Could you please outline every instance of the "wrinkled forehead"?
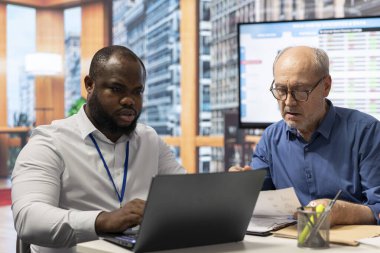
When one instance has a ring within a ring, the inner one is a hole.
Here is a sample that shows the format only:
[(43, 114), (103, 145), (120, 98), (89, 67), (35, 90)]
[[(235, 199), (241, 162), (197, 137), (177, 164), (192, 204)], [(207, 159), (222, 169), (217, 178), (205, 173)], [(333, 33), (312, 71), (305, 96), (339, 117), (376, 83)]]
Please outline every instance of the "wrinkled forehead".
[(309, 81), (303, 81), (305, 80), (299, 81), (297, 80), (292, 82), (287, 80), (281, 81), (273, 80), (272, 87), (275, 88), (285, 89), (298, 90), (303, 90), (311, 87), (309, 87), (312, 83)]
[(280, 55), (274, 67), (274, 75), (280, 75), (284, 73), (301, 74), (305, 75), (316, 74), (318, 69), (315, 52), (311, 48), (305, 47), (297, 47), (289, 49)]
[(274, 77), (275, 83), (279, 83), (291, 86), (295, 86), (304, 84), (308, 84), (316, 80), (320, 75), (315, 66), (311, 63), (306, 61), (287, 58), (282, 61), (278, 62), (274, 72)]

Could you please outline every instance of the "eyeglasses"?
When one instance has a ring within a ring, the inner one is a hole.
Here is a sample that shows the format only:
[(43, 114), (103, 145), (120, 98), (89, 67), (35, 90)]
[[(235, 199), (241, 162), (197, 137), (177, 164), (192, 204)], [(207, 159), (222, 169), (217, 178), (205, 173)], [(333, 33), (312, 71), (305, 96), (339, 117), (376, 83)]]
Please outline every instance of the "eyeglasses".
[(290, 90), (283, 88), (274, 88), (275, 81), (272, 82), (270, 90), (273, 95), (276, 99), (280, 101), (285, 101), (287, 98), (289, 92), (295, 100), (298, 101), (303, 102), (307, 101), (310, 94), (319, 84), (325, 77), (324, 75), (311, 89), (302, 91), (294, 90)]

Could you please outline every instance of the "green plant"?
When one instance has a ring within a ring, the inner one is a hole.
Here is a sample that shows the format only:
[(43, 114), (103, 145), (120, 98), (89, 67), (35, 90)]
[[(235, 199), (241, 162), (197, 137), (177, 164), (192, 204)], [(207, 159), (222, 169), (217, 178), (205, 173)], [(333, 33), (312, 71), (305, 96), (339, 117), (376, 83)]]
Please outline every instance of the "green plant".
[(86, 99), (82, 97), (80, 97), (80, 98), (76, 100), (70, 108), (68, 114), (68, 116), (71, 116), (75, 114), (79, 111), (82, 106), (82, 105), (86, 103)]

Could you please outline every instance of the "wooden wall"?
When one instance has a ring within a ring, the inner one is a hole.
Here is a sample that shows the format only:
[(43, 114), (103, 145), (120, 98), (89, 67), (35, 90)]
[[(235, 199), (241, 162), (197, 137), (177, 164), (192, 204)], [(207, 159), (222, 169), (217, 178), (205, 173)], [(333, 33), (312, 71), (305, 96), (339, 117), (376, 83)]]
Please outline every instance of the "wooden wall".
[[(82, 5), (82, 24), (81, 53), (82, 61), (81, 72), (82, 80), (87, 73), (90, 61), (94, 53), (99, 49), (111, 43), (112, 21), (112, 1), (107, 0), (97, 1), (69, 0), (5, 0), (0, 2), (0, 126), (7, 126), (7, 96), (6, 73), (6, 3), (14, 4), (36, 8), (36, 52), (43, 52), (60, 54), (64, 60), (64, 8)], [(57, 76), (37, 76), (35, 80), (35, 95), (36, 125), (48, 124), (55, 119), (60, 119), (64, 117), (64, 70), (62, 74)], [(7, 165), (9, 141), (7, 134), (0, 134), (0, 177), (9, 175)], [(82, 85), (82, 96), (86, 96), (83, 82)]]
[(6, 76), (6, 16), (6, 5), (2, 3), (0, 3), (0, 126), (6, 126), (7, 124), (7, 98), (6, 93), (7, 95)]
[[(0, 2), (0, 127), (7, 126), (7, 96), (6, 75), (6, 5)], [(7, 162), (8, 158), (8, 147), (7, 143), (8, 141), (8, 136), (5, 134), (0, 134), (0, 177), (4, 177), (8, 176)]]
[[(63, 77), (64, 70), (59, 76), (38, 76), (35, 80), (35, 93), (36, 125), (44, 124), (48, 124), (55, 119), (60, 119), (64, 117), (64, 75)], [(61, 55), (64, 60), (64, 20), (63, 9), (36, 9), (36, 51), (39, 52), (55, 53)]]
[(81, 5), (82, 15), (82, 21), (81, 44), (81, 95), (86, 98), (87, 94), (83, 82), (84, 78), (88, 73), (89, 68), (91, 60), (94, 54), (100, 49), (112, 43), (112, 1), (102, 1), (98, 2), (91, 2)]
[(180, 144), (181, 159), (184, 167), (191, 173), (195, 173), (197, 169), (197, 153), (195, 140), (198, 130), (198, 80), (198, 20), (198, 15), (193, 15), (198, 13), (198, 1), (181, 0), (180, 4), (181, 14), (180, 34), (181, 42), (181, 55), (180, 59), (181, 69), (181, 105), (182, 109), (181, 114), (181, 128), (182, 134)]

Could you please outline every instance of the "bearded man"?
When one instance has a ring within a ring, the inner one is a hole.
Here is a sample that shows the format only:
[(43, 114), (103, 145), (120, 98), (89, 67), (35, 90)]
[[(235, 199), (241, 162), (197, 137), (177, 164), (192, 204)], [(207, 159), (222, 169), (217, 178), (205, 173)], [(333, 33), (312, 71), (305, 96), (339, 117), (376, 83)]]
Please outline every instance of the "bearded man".
[(153, 128), (137, 122), (142, 109), (146, 75), (145, 67), (140, 58), (127, 48), (122, 46), (109, 46), (97, 51), (91, 62), (89, 73), (84, 80), (87, 93), (87, 102), (77, 114), (65, 119), (53, 121), (51, 125), (38, 126), (33, 132), (31, 138), (18, 157), (12, 176), (12, 207), (15, 226), (19, 238), (24, 242), (31, 244), (31, 252), (76, 252), (75, 245), (82, 242), (98, 239), (98, 235), (105, 233), (118, 233), (141, 223), (144, 208), (152, 176), (159, 174), (172, 174), (185, 173), (185, 169), (177, 163), (170, 149), (159, 137)]

